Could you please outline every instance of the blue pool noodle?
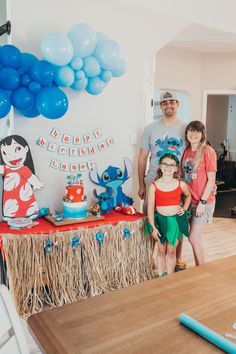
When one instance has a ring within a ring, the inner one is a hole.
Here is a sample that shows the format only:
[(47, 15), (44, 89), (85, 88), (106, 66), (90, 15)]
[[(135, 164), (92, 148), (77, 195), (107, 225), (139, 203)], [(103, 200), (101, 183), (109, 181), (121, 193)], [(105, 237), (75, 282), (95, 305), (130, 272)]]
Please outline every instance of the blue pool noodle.
[(180, 323), (181, 323), (201, 336), (212, 343), (216, 346), (222, 349), (227, 353), (234, 354), (236, 354), (236, 345), (225, 338), (194, 319), (187, 315), (183, 313), (179, 315), (179, 319)]

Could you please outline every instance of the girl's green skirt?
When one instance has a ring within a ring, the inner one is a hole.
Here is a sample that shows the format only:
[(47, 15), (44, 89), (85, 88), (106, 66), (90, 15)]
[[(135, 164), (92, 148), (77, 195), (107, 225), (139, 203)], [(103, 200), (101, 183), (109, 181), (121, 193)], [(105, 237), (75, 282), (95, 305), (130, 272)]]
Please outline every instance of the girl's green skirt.
[[(161, 235), (159, 237), (161, 244), (163, 244), (167, 241), (171, 246), (175, 246), (177, 241), (178, 240), (182, 240), (183, 234), (187, 237), (189, 237), (189, 224), (188, 220), (189, 216), (189, 212), (185, 212), (182, 216), (178, 215), (168, 216), (161, 215), (161, 214), (155, 211), (154, 214), (154, 222), (156, 227), (159, 231)], [(148, 221), (145, 225), (145, 235), (151, 233), (153, 229), (149, 222)]]

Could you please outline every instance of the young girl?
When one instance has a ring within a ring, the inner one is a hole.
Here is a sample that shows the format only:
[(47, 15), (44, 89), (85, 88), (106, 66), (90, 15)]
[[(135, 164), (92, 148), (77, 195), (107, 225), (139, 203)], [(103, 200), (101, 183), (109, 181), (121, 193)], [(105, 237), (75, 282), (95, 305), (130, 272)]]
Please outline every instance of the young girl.
[(185, 179), (188, 182), (190, 191), (192, 196), (192, 204), (191, 206), (193, 214), (190, 230), (190, 237), (189, 239), (192, 246), (196, 265), (200, 265), (204, 263), (204, 252), (202, 242), (202, 235), (205, 225), (212, 222), (215, 205), (215, 181), (217, 166), (217, 157), (215, 151), (206, 142), (206, 133), (205, 126), (199, 121), (192, 121), (187, 125), (185, 134), (187, 146), (182, 159), (182, 166), (184, 171)]
[[(191, 201), (191, 195), (187, 185), (184, 181), (180, 181), (178, 177), (179, 167), (179, 162), (177, 157), (173, 154), (165, 154), (160, 158), (157, 173), (158, 177), (150, 186), (148, 197), (148, 219), (151, 226), (151, 233), (153, 238), (158, 241), (157, 261), (158, 269), (158, 275), (163, 276), (166, 271), (168, 275), (173, 272), (176, 264), (176, 248), (179, 240), (182, 240), (182, 234), (188, 236), (188, 222), (185, 215)], [(181, 197), (184, 196), (183, 206), (180, 207)]]
[(38, 211), (38, 207), (34, 196), (33, 189), (42, 189), (43, 185), (35, 175), (34, 172), (34, 168), (31, 153), (27, 143), (23, 137), (16, 135), (5, 137), (0, 143), (0, 174), (2, 174), (4, 179), (3, 188), (3, 216), (4, 220), (11, 218), (26, 217), (30, 217)]

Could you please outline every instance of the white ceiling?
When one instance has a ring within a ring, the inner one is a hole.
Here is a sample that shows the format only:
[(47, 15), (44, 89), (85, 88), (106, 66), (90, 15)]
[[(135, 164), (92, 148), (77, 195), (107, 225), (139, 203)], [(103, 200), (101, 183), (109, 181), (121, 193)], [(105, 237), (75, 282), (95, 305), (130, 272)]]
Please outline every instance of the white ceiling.
[[(216, 52), (229, 53), (236, 53), (236, 33), (230, 32), (226, 32), (208, 27), (203, 24), (204, 22), (213, 23), (221, 23), (222, 18), (227, 18), (228, 29), (235, 28), (235, 22), (236, 0), (197, 0), (164, 0), (114, 0), (114, 1), (140, 7), (153, 12), (161, 12), (168, 15), (191, 20), (190, 21), (190, 25), (168, 45), (185, 49), (205, 53), (209, 52), (212, 53)], [(201, 16), (200, 22), (196, 20), (199, 20), (198, 16), (194, 15), (198, 13), (199, 8), (205, 9), (204, 3), (209, 8), (215, 9), (210, 13), (203, 10)], [(196, 23), (202, 23), (201, 25)]]
[(205, 53), (213, 52), (236, 53), (236, 34), (225, 32), (218, 30), (195, 24), (191, 24), (180, 34), (171, 42), (167, 45), (189, 50)]

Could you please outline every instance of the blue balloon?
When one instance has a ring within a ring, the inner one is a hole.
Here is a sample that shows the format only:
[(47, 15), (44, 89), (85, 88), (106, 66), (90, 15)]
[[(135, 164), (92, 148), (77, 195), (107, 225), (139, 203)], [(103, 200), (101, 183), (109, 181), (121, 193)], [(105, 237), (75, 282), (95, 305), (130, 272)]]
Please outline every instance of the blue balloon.
[(83, 65), (83, 61), (81, 57), (77, 56), (74, 56), (71, 61), (69, 65), (73, 68), (71, 69), (77, 70), (81, 69)]
[(24, 116), (28, 118), (34, 118), (40, 115), (40, 114), (35, 105), (35, 103), (32, 108), (29, 109), (24, 111), (20, 111), (20, 113)]
[(11, 104), (9, 96), (2, 90), (0, 90), (0, 119), (5, 117), (10, 111), (11, 107)]
[(75, 72), (75, 78), (76, 80), (80, 80), (84, 78), (85, 76), (85, 74), (83, 70), (78, 70), (76, 71)]
[(112, 77), (112, 75), (111, 71), (107, 70), (102, 70), (101, 75), (100, 73), (100, 78), (106, 83), (110, 81)]
[(66, 65), (67, 66), (63, 66), (57, 69), (55, 73), (55, 81), (58, 86), (67, 87), (72, 85), (74, 81), (75, 78), (74, 71), (70, 66)]
[(18, 87), (13, 93), (11, 97), (11, 101), (13, 106), (17, 109), (21, 111), (24, 111), (32, 108), (35, 99), (33, 94), (29, 92), (27, 88), (23, 87)]
[(38, 59), (33, 55), (29, 53), (22, 53), (21, 55), (22, 61), (20, 67), (18, 69), (18, 73), (21, 75), (29, 72), (29, 70), (33, 62), (38, 61)]
[(88, 78), (90, 77), (94, 77), (100, 74), (101, 70), (100, 65), (98, 61), (95, 57), (91, 56), (89, 56), (84, 59), (84, 61), (83, 70)]
[(83, 79), (77, 80), (74, 81), (73, 85), (71, 85), (71, 88), (76, 91), (81, 91), (85, 89), (88, 83), (88, 80), (85, 76)]
[(29, 91), (34, 94), (36, 94), (40, 92), (42, 88), (42, 86), (40, 85), (41, 84), (35, 81), (31, 81), (28, 86)]
[(49, 62), (42, 60), (33, 62), (30, 68), (30, 75), (33, 80), (40, 83), (41, 85), (46, 86), (50, 85), (54, 79), (54, 70), (52, 64), (49, 63)]
[(121, 48), (119, 44), (113, 40), (109, 39), (106, 39), (99, 42), (94, 53), (94, 55), (98, 60), (101, 66), (101, 68), (109, 70), (113, 70), (119, 63), (122, 58), (122, 52)]
[(97, 36), (98, 42), (100, 41), (108, 38), (105, 34), (101, 32), (97, 32)]
[(8, 90), (4, 90), (4, 91), (9, 97), (10, 99), (13, 91)]
[(0, 71), (0, 87), (5, 90), (14, 90), (19, 86), (20, 82), (20, 78), (18, 73), (15, 69), (11, 68), (1, 68)]
[(97, 44), (97, 35), (93, 28), (91, 27), (87, 24), (83, 23), (80, 23), (75, 25), (69, 30), (68, 36), (72, 43), (74, 48), (74, 54), (83, 58), (83, 57), (91, 55), (95, 49)]
[(21, 80), (21, 86), (26, 86), (30, 83), (31, 79), (30, 79), (29, 75), (25, 74), (26, 75), (22, 75)]
[(111, 71), (113, 77), (119, 77), (123, 75), (126, 71), (127, 67), (126, 62), (125, 63), (124, 59), (121, 59), (117, 66), (112, 70)]
[(68, 108), (68, 101), (67, 97), (63, 91), (58, 88), (54, 86), (52, 87), (47, 87), (43, 88), (41, 92), (36, 96), (36, 107), (41, 115), (45, 116), (46, 118), (53, 119), (57, 119), (63, 116), (66, 112)]
[(89, 78), (88, 84), (86, 88), (86, 90), (89, 94), (96, 95), (100, 94), (103, 90), (105, 86), (105, 84), (103, 80), (102, 81), (99, 77)]
[(59, 66), (63, 66), (68, 64), (71, 60), (73, 56), (74, 52), (73, 46), (69, 38), (66, 36), (62, 34), (58, 33), (51, 33), (44, 38), (43, 39), (41, 45), (42, 54), (47, 61), (55, 65)]
[(0, 61), (3, 67), (10, 67), (15, 69), (19, 67), (21, 64), (22, 56), (21, 58), (21, 53), (19, 49), (13, 45), (5, 45), (1, 47), (0, 56)]

